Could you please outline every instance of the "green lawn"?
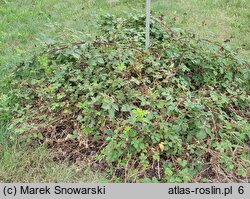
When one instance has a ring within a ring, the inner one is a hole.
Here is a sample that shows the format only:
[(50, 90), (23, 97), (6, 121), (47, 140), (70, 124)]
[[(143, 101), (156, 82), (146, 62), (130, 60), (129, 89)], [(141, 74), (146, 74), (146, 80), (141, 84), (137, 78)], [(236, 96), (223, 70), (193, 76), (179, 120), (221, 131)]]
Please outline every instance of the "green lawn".
[[(6, 134), (12, 135), (9, 127), (11, 118), (11, 111), (8, 107), (16, 102), (9, 98), (8, 92), (12, 92), (9, 86), (15, 64), (22, 60), (26, 60), (30, 58), (34, 51), (39, 51), (39, 42), (49, 42), (49, 39), (61, 37), (70, 37), (70, 30), (80, 31), (94, 35), (96, 19), (105, 13), (110, 13), (118, 15), (126, 15), (126, 12), (143, 12), (145, 8), (145, 0), (60, 0), (0, 0), (0, 106), (0, 155), (0, 181), (24, 181), (29, 182), (34, 181), (38, 182), (45, 181), (97, 181), (95, 179), (85, 176), (78, 166), (74, 165), (70, 167), (63, 164), (57, 164), (52, 161), (48, 152), (43, 149), (31, 150), (24, 150), (22, 145), (18, 143), (14, 143), (4, 139)], [(178, 0), (174, 1), (170, 0), (152, 0), (152, 11), (155, 16), (164, 15), (166, 23), (170, 26), (178, 27), (195, 33), (209, 39), (221, 42), (230, 41), (233, 48), (238, 48), (240, 52), (240, 56), (250, 61), (250, 0)], [(27, 170), (30, 166), (32, 171)], [(54, 172), (60, 170), (60, 172)]]

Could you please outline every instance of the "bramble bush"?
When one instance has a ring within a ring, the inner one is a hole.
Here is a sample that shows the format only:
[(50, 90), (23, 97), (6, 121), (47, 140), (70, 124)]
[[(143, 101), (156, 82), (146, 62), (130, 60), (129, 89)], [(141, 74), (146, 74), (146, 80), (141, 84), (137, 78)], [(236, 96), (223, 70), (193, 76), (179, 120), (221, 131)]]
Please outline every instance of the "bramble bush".
[(145, 16), (131, 15), (124, 18), (118, 18), (112, 15), (104, 15), (99, 23), (99, 33), (95, 39), (91, 39), (82, 33), (72, 33), (71, 38), (64, 41), (50, 43), (46, 45), (43, 52), (35, 56), (31, 61), (20, 64), (17, 68), (12, 84), (14, 97), (19, 101), (14, 110), (15, 117), (13, 124), (17, 130), (18, 135), (23, 136), (34, 145), (44, 143), (56, 151), (58, 160), (67, 159), (73, 162), (77, 161), (86, 164), (86, 170), (99, 170), (107, 171), (113, 182), (203, 182), (210, 181), (231, 182), (246, 181), (250, 174), (249, 144), (250, 130), (249, 120), (250, 112), (249, 101), (250, 73), (248, 64), (237, 57), (237, 53), (230, 50), (228, 45), (216, 43), (176, 28), (169, 28), (159, 18), (153, 18), (151, 26), (151, 46), (149, 51), (144, 50), (145, 34)]

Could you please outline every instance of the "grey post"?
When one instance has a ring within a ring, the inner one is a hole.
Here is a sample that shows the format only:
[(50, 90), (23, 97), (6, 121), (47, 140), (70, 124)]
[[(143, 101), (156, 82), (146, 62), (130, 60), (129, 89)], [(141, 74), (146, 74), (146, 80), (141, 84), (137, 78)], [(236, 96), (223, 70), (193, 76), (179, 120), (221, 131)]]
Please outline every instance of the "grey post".
[(147, 51), (150, 45), (150, 8), (151, 0), (147, 0), (146, 3), (146, 49)]

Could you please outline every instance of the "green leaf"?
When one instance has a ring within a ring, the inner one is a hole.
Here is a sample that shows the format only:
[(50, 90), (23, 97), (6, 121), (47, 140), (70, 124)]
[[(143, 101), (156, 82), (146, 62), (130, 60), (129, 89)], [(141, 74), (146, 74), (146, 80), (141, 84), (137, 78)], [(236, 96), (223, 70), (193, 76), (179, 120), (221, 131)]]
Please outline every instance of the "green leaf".
[(165, 175), (170, 176), (174, 175), (173, 174), (173, 171), (169, 168), (168, 167), (164, 169), (164, 171)]
[(122, 106), (121, 111), (126, 112), (130, 112), (134, 107), (134, 106), (127, 104), (123, 105)]
[(200, 140), (205, 139), (207, 137), (207, 133), (205, 131), (201, 130), (196, 133), (196, 137)]

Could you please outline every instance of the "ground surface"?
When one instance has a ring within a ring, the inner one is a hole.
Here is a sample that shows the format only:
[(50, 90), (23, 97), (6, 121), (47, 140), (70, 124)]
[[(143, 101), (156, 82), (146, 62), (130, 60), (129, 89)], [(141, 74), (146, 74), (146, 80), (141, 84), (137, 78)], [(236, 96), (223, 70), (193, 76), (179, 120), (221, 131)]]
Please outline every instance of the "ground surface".
[[(1, 112), (8, 104), (13, 103), (8, 97), (8, 79), (11, 79), (12, 67), (20, 60), (30, 58), (30, 52), (34, 51), (36, 44), (40, 41), (46, 41), (50, 38), (64, 36), (69, 29), (77, 30), (93, 34), (95, 31), (93, 23), (101, 14), (109, 12), (113, 14), (124, 15), (133, 9), (138, 10), (144, 10), (145, 6), (144, 0), (131, 1), (125, 0), (73, 0), (66, 0), (62, 1), (50, 0), (0, 0), (0, 93), (1, 102), (0, 109), (0, 181), (24, 181), (28, 182), (57, 181), (105, 181), (105, 177), (100, 177), (98, 174), (94, 179), (85, 174), (78, 166), (74, 165), (70, 167), (64, 164), (55, 164), (51, 159), (48, 151), (44, 149), (31, 150), (17, 143), (10, 143), (2, 138), (4, 134), (11, 134), (11, 130), (8, 129), (11, 116), (6, 109), (2, 115)], [(250, 2), (247, 0), (239, 0), (233, 1), (225, 0), (205, 1), (193, 0), (186, 1), (182, 0), (173, 1), (167, 0), (156, 0), (152, 2), (152, 10), (155, 15), (165, 15), (167, 24), (173, 25), (220, 42), (231, 42), (232, 46), (239, 49), (243, 58), (250, 60), (250, 38), (249, 40), (250, 27), (249, 23), (250, 17)]]

